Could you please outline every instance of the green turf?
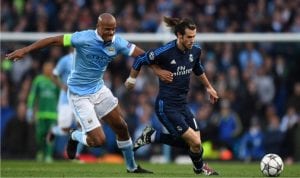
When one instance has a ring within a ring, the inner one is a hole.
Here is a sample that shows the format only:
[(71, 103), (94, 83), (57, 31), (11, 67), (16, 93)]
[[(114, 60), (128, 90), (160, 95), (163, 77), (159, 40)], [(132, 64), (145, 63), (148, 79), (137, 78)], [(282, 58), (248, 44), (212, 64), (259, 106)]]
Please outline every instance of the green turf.
[[(124, 165), (120, 164), (105, 164), (101, 163), (93, 164), (83, 164), (71, 162), (63, 161), (59, 161), (49, 164), (43, 163), (39, 163), (32, 161), (15, 161), (1, 160), (1, 177), (153, 177), (157, 178), (170, 177), (174, 178), (179, 177), (206, 177), (203, 175), (196, 175), (192, 172), (191, 165), (162, 164), (152, 164), (144, 162), (141, 163), (142, 167), (146, 168), (155, 172), (155, 174), (130, 174), (126, 173)], [(221, 175), (218, 177), (263, 177), (259, 169), (259, 163), (245, 164), (241, 162), (210, 162), (210, 165), (216, 169)], [(284, 170), (280, 177), (300, 177), (300, 164), (296, 164), (289, 166), (285, 166)]]

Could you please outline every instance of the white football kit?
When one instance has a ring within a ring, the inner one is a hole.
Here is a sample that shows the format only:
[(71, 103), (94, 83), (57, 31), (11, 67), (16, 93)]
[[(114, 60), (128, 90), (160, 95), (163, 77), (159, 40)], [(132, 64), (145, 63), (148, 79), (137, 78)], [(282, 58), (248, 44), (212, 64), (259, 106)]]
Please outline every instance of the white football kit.
[[(68, 101), (67, 94), (67, 92), (62, 89), (61, 89), (59, 98), (58, 107), (58, 127), (61, 128), (70, 128), (74, 119), (74, 115), (73, 114), (72, 109)], [(69, 75), (71, 71), (71, 68), (74, 56), (74, 53), (70, 53), (60, 58), (53, 71), (54, 75), (59, 77), (59, 78), (64, 85), (67, 85), (67, 80)]]

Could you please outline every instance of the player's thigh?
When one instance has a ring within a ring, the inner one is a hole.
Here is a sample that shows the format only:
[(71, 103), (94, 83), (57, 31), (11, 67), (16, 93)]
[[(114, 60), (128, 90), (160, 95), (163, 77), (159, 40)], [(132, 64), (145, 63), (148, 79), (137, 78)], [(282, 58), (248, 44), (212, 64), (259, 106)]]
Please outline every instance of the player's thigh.
[(161, 100), (157, 102), (156, 101), (156, 105), (155, 110), (158, 117), (160, 121), (169, 132), (171, 134), (178, 137), (185, 133), (186, 131), (189, 127), (185, 120), (185, 116), (180, 112), (180, 109), (174, 107), (170, 107), (164, 104), (165, 103)]
[(187, 128), (189, 129), (184, 133), (183, 133), (181, 137), (189, 144), (187, 145), (194, 146), (199, 146), (201, 143), (200, 135), (199, 131), (196, 131), (191, 128)]
[(94, 108), (94, 104), (92, 103), (91, 102), (89, 97), (83, 97), (76, 95), (74, 95), (70, 93), (69, 96), (69, 101), (72, 108), (74, 114), (77, 120), (80, 124), (82, 128), (83, 131), (87, 133), (98, 127), (102, 126), (101, 125), (98, 119)]
[(65, 104), (59, 104), (58, 109), (58, 126), (61, 128), (70, 128), (72, 124), (73, 120), (73, 114), (71, 106), (67, 103)]
[(113, 96), (112, 92), (105, 86), (103, 86), (100, 91), (93, 95), (92, 100), (95, 104), (95, 110), (98, 117), (98, 118), (103, 120), (108, 123), (108, 124), (113, 130), (117, 135), (118, 138), (122, 139), (126, 139), (128, 138), (128, 134), (127, 125), (123, 118), (121, 114), (121, 111), (118, 105), (118, 100), (117, 98)]
[[(92, 96), (91, 98), (91, 102), (93, 102), (95, 106), (95, 110), (96, 114), (98, 117), (100, 119), (107, 115), (112, 111), (118, 106), (118, 100), (117, 98), (113, 96), (112, 92), (105, 86), (103, 86), (100, 91), (99, 91)], [(114, 113), (118, 114), (117, 112)], [(116, 115), (111, 115), (114, 116)]]
[(122, 116), (121, 115), (121, 111), (119, 106), (117, 106), (109, 113), (103, 117), (103, 119), (113, 130), (116, 134), (117, 134), (118, 138), (123, 138), (125, 139), (129, 137), (128, 129), (127, 124), (124, 120)]
[(183, 114), (186, 122), (189, 126), (190, 127), (195, 131), (199, 131), (199, 127), (194, 115), (193, 115), (188, 107), (189, 106), (185, 106), (181, 113)]

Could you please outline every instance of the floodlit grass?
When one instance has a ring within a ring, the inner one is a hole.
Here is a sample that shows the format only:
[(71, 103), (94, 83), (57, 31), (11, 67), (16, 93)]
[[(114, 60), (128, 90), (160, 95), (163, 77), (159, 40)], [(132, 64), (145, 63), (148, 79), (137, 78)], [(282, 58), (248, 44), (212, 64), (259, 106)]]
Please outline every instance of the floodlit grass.
[[(170, 177), (174, 178), (179, 177), (206, 177), (203, 175), (195, 175), (192, 170), (192, 165), (161, 164), (152, 164), (145, 162), (140, 162), (142, 167), (156, 172), (153, 174), (127, 174), (124, 164), (105, 164), (101, 163), (91, 164), (83, 164), (66, 161), (57, 161), (50, 164), (42, 163), (38, 163), (34, 161), (19, 161), (1, 160), (1, 177), (153, 177), (157, 178)], [(217, 177), (263, 177), (259, 169), (259, 163), (253, 163), (247, 164), (240, 162), (209, 162), (209, 165), (215, 168), (221, 175)], [(296, 164), (289, 166), (285, 166), (284, 170), (280, 177), (300, 177), (300, 164)]]

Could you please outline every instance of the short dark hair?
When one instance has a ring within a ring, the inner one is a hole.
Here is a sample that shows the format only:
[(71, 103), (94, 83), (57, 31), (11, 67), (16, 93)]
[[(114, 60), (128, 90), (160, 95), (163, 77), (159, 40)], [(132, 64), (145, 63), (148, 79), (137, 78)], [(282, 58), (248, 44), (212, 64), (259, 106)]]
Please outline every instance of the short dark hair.
[(193, 20), (187, 18), (181, 19), (177, 18), (173, 18), (164, 16), (164, 22), (168, 25), (166, 26), (171, 27), (175, 35), (176, 35), (176, 37), (178, 32), (183, 35), (185, 34), (185, 29), (187, 28), (191, 30), (192, 30), (196, 29), (196, 25)]

